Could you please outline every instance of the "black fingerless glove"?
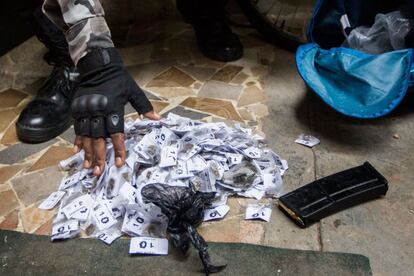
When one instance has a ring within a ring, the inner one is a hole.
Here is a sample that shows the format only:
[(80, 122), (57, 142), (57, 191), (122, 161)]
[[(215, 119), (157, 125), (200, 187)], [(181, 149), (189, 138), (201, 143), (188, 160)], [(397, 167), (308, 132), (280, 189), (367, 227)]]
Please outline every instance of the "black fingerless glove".
[(128, 101), (136, 109), (138, 113), (143, 114), (152, 111), (153, 108), (146, 96), (123, 66), (122, 60), (118, 52), (115, 48), (95, 48), (79, 61), (78, 68), (81, 78), (80, 88), (76, 93), (73, 99), (72, 106), (72, 113), (75, 120), (75, 135), (95, 137), (93, 138), (107, 137), (114, 133), (124, 132), (124, 106)]

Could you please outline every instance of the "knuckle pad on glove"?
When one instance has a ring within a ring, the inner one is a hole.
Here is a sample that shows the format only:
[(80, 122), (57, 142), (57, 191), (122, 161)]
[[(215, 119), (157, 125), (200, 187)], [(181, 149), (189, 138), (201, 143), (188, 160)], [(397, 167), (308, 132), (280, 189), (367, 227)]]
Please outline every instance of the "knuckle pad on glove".
[(108, 105), (108, 99), (105, 95), (97, 94), (89, 94), (87, 95), (83, 95), (78, 97), (73, 100), (72, 105), (72, 111), (75, 117), (76, 116), (81, 116), (81, 114), (89, 113), (91, 115), (96, 115), (93, 113), (100, 112), (104, 112), (106, 109)]
[(111, 134), (121, 132), (123, 133), (124, 129), (124, 119), (123, 114), (119, 113), (114, 113), (107, 115), (107, 121), (106, 123), (108, 132)]
[(73, 100), (72, 104), (72, 108), (73, 116), (77, 119), (75, 123), (75, 134), (83, 136), (89, 136), (97, 138), (102, 137), (107, 137), (106, 124), (105, 119), (102, 117), (107, 109), (109, 103), (108, 99), (105, 95), (99, 94), (88, 94), (77, 97)]
[(95, 138), (106, 137), (108, 136), (106, 130), (105, 125), (105, 121), (103, 117), (93, 117), (91, 121), (91, 127), (90, 136)]
[(90, 122), (89, 118), (81, 118), (76, 120), (74, 125), (75, 133), (76, 135), (81, 136), (90, 136)]
[(106, 110), (106, 109), (108, 105), (108, 99), (105, 95), (97, 94), (91, 94), (86, 96), (88, 96), (87, 106), (88, 104), (88, 111), (93, 113), (95, 112), (102, 111)]
[(71, 106), (72, 112), (75, 118), (79, 117), (82, 114), (87, 112), (87, 98), (83, 96), (82, 96), (74, 99)]

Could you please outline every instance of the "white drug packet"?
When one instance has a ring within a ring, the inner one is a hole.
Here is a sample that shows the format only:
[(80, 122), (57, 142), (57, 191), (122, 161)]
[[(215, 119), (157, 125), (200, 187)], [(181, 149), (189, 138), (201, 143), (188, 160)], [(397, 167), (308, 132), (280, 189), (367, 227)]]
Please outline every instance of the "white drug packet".
[(76, 220), (71, 219), (63, 222), (59, 223), (53, 225), (52, 230), (51, 240), (54, 241), (54, 240), (67, 239), (71, 238), (75, 236), (79, 233), (79, 222)]
[(132, 237), (130, 243), (129, 254), (136, 254), (159, 255), (167, 255), (168, 253), (168, 240), (163, 238), (143, 237)]
[(140, 211), (136, 210), (133, 208), (127, 207), (127, 210), (125, 214), (124, 219), (121, 230), (122, 232), (127, 234), (130, 236), (138, 236), (142, 235), (142, 234), (145, 229), (145, 228), (149, 223), (149, 219)]
[(178, 149), (178, 144), (173, 144), (175, 145), (166, 146), (161, 149), (161, 159), (159, 165), (159, 167), (163, 168), (172, 166), (176, 165), (177, 161)]
[(138, 190), (132, 186), (129, 182), (125, 182), (121, 187), (119, 191), (119, 195), (127, 200), (132, 203), (135, 203), (135, 200), (138, 193)]
[(230, 209), (231, 208), (227, 205), (223, 205), (213, 208), (204, 210), (204, 217), (203, 221), (207, 221), (219, 219), (223, 218), (229, 211)]
[(79, 197), (61, 209), (61, 210), (68, 219), (74, 219), (82, 221), (86, 221), (87, 220), (94, 201), (90, 195), (86, 194)]
[(261, 157), (263, 151), (256, 147), (250, 147), (248, 148), (243, 150), (244, 155), (252, 159), (256, 159)]
[(99, 205), (95, 206), (92, 213), (95, 219), (96, 227), (101, 231), (103, 231), (111, 227), (117, 223), (117, 220), (113, 217), (112, 213), (105, 204), (97, 204)]
[(118, 229), (115, 228), (115, 229), (110, 228), (102, 232), (99, 232), (94, 236), (105, 243), (109, 245), (113, 243), (115, 240), (122, 236), (122, 232)]
[(270, 205), (263, 205), (251, 204), (247, 206), (245, 219), (248, 220), (253, 220), (258, 219), (263, 220), (267, 222), (269, 222), (271, 217), (272, 209)]
[(294, 141), (297, 143), (311, 148), (320, 143), (320, 140), (317, 138), (311, 135), (302, 134)]
[(81, 150), (81, 151), (65, 160), (60, 161), (59, 163), (59, 167), (63, 170), (68, 171), (68, 170), (81, 167), (84, 161), (84, 150)]
[(74, 174), (66, 177), (62, 179), (61, 184), (60, 182), (59, 190), (63, 190), (67, 189), (72, 186), (78, 183), (82, 174), (82, 171), (79, 171)]
[(67, 192), (63, 191), (59, 191), (51, 193), (48, 198), (43, 201), (38, 207), (39, 209), (48, 210), (53, 209), (56, 205), (62, 198), (65, 194)]
[(245, 197), (252, 198), (252, 197), (258, 200), (260, 200), (264, 197), (266, 192), (264, 190), (260, 190), (256, 188), (253, 187), (243, 192), (238, 192), (237, 195)]

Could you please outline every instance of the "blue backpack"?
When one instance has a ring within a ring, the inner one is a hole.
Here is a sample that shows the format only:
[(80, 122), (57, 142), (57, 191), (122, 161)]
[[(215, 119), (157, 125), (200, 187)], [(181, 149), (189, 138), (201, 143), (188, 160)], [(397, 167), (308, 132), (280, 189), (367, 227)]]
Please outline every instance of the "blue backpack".
[[(375, 118), (386, 115), (396, 108), (405, 96), (409, 87), (414, 85), (414, 60), (412, 48), (388, 52), (381, 54), (370, 54), (350, 48), (340, 47), (345, 39), (345, 33), (358, 26), (372, 26), (376, 15), (380, 13), (387, 13), (397, 10), (401, 3), (397, 0), (389, 1), (367, 0), (318, 0), (308, 30), (309, 43), (299, 47), (296, 54), (296, 61), (299, 73), (308, 86), (320, 96), (325, 102), (336, 110), (346, 115), (359, 118)], [(410, 0), (404, 0), (408, 2), (414, 2)]]

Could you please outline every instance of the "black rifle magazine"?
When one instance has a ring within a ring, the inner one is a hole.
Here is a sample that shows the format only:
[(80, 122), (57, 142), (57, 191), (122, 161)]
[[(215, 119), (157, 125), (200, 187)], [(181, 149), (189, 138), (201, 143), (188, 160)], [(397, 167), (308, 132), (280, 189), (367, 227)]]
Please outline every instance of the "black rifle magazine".
[(279, 200), (279, 208), (298, 225), (303, 228), (307, 227), (313, 223), (318, 221), (338, 211), (348, 208), (377, 197), (384, 196), (388, 189), (388, 181), (368, 162), (363, 163), (365, 164), (322, 178), (297, 189), (282, 196)]

